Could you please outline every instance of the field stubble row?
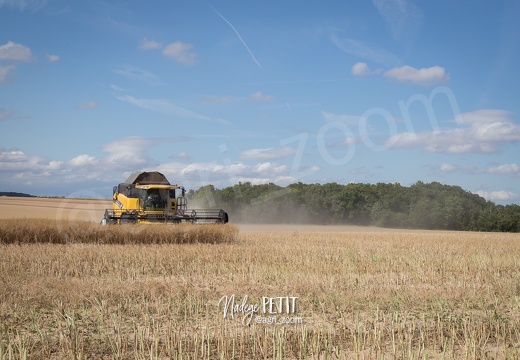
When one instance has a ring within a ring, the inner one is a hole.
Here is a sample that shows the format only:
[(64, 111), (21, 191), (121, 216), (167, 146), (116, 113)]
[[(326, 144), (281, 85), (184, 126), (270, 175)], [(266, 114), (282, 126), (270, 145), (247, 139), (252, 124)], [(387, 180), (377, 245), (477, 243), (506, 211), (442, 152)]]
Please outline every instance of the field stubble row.
[[(520, 357), (520, 237), (516, 234), (422, 232), (336, 231), (332, 232), (298, 231), (270, 231), (266, 228), (240, 232), (234, 241), (216, 244), (165, 244), (161, 242), (116, 244), (48, 244), (1, 244), (0, 262), (0, 358), (116, 358), (295, 358), (489, 358), (512, 359)], [(242, 325), (242, 314), (224, 319), (219, 299), (236, 294), (238, 302), (247, 295), (251, 303), (259, 303), (263, 296), (293, 296), (298, 298), (296, 315), (304, 321), (294, 325)]]

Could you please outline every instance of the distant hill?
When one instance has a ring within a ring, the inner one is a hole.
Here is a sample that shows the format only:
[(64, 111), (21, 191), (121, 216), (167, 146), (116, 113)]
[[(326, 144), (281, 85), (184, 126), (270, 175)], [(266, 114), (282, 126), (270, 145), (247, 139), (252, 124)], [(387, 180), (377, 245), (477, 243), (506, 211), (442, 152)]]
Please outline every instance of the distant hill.
[(15, 197), (36, 197), (36, 196), (24, 193), (14, 192), (0, 192), (0, 196)]

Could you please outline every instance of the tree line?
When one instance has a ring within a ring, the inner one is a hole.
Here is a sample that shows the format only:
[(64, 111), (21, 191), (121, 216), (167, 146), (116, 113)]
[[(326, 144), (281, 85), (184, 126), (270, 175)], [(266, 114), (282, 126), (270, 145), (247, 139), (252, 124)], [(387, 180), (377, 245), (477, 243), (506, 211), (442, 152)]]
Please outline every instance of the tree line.
[(344, 185), (335, 183), (319, 184), (306, 184), (299, 182), (283, 187), (273, 184), (252, 185), (250, 182), (240, 183), (219, 190), (212, 185), (203, 186), (197, 190), (190, 190), (187, 195), (191, 208), (224, 208), (233, 222), (266, 223), (350, 224), (357, 225), (371, 225), (384, 227), (446, 230), (485, 231), (520, 232), (520, 206), (515, 204), (503, 206), (486, 200), (480, 196), (464, 190), (460, 186), (445, 185), (438, 182), (425, 183), (420, 181), (410, 186), (403, 186), (397, 183), (379, 183), (375, 184), (353, 183)]
[(5, 192), (1, 191), (0, 194), (0, 196), (11, 197), (36, 197), (36, 196), (24, 193), (16, 192)]

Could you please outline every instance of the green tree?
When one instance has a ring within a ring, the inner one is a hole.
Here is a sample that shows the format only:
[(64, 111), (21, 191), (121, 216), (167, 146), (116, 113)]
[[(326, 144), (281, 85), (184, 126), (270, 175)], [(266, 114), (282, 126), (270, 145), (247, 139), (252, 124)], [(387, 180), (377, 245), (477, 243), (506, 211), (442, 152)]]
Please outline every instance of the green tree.
[(438, 182), (426, 183), (420, 181), (408, 187), (395, 183), (365, 184), (361, 183), (344, 185), (336, 183), (318, 184), (305, 184), (301, 182), (282, 187), (272, 183), (256, 185), (246, 182), (219, 190), (212, 185), (204, 186), (195, 191), (189, 190), (188, 197), (192, 208), (196, 206), (205, 208), (218, 207), (224, 208), (236, 222), (260, 222), (275, 223), (280, 222), (356, 224), (390, 227), (405, 227), (431, 229), (467, 230), (484, 231), (520, 231), (520, 205), (496, 205), (457, 186), (444, 185)]

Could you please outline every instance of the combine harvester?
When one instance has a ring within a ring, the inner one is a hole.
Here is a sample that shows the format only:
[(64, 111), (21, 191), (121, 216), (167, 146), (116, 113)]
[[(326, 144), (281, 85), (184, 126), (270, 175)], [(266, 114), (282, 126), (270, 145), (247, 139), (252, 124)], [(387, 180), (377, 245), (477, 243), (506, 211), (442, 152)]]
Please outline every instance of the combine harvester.
[(164, 223), (180, 223), (184, 222), (197, 223), (228, 223), (228, 215), (223, 209), (187, 209), (187, 201), (184, 187), (171, 184), (161, 172), (137, 172), (130, 175), (126, 181), (113, 188), (113, 209), (107, 209), (101, 224), (114, 224), (137, 223), (141, 224)]

